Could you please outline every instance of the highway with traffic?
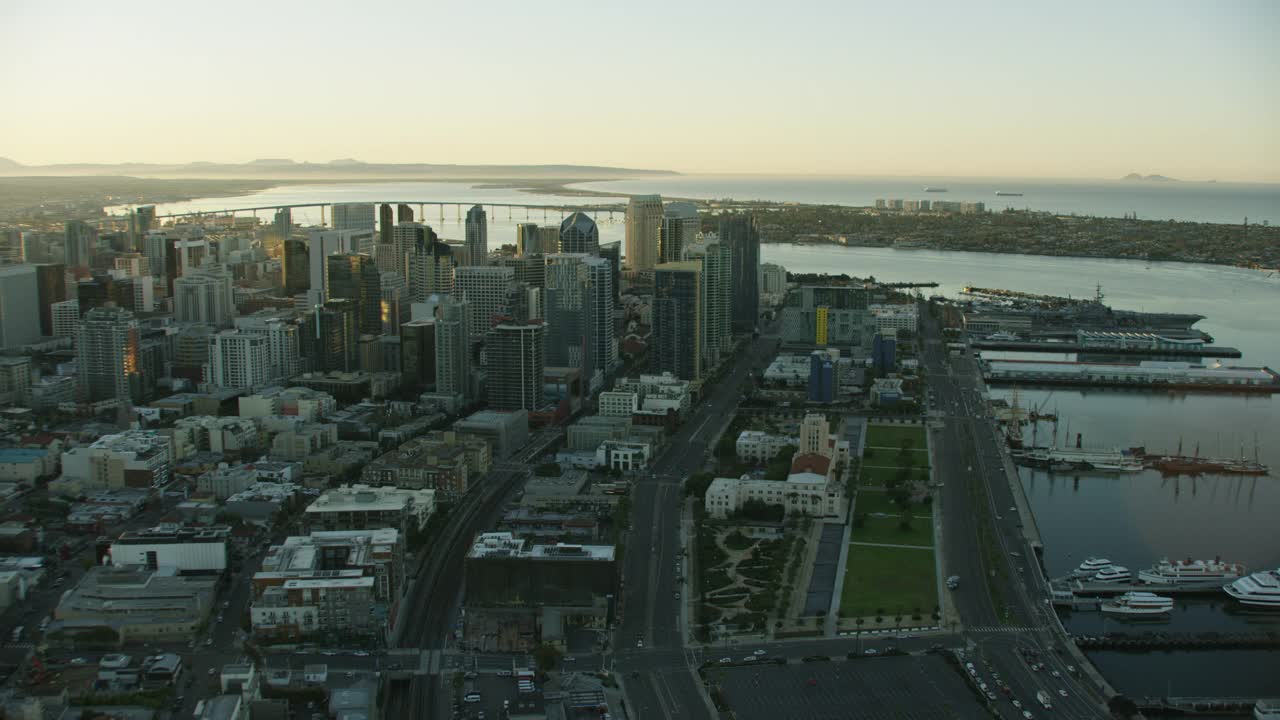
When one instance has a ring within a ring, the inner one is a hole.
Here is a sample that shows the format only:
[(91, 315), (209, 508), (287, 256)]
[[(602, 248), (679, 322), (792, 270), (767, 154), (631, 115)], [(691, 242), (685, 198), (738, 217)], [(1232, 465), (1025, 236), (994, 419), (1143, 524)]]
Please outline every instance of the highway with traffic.
[[(942, 483), (942, 524), (946, 573), (963, 578), (952, 599), (963, 622), (966, 659), (975, 665), (970, 675), (988, 686), (1000, 717), (1024, 718), (1044, 709), (1036, 699), (1041, 692), (1050, 699), (1056, 717), (1093, 718), (1106, 714), (1105, 703), (1090, 683), (1084, 682), (1065, 649), (1066, 637), (1059, 630), (1043, 573), (1026, 533), (1013, 485), (1018, 480), (1006, 458), (1001, 433), (984, 402), (982, 381), (972, 358), (960, 353), (948, 357), (938, 324), (922, 305), (923, 361), (928, 375), (933, 425), (930, 439), (933, 452), (935, 481)], [(1000, 688), (1002, 684), (1010, 689), (1006, 698)]]

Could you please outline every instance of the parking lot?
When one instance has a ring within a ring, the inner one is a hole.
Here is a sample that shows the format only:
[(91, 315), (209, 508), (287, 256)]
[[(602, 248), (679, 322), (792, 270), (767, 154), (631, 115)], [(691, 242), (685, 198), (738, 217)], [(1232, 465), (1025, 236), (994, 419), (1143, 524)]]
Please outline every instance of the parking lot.
[(871, 719), (989, 718), (954, 669), (940, 656), (928, 655), (872, 658), (783, 665), (736, 666), (710, 671), (723, 685), (730, 706), (740, 720), (771, 720), (784, 717), (803, 717), (809, 720), (841, 720), (852, 717)]

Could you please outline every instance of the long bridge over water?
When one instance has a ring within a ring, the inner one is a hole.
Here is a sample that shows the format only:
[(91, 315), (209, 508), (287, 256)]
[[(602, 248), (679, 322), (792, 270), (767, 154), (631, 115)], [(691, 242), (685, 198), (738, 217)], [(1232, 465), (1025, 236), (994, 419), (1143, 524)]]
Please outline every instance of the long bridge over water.
[[(244, 214), (251, 214), (257, 219), (260, 213), (273, 213), (285, 210), (320, 208), (322, 225), (326, 223), (326, 211), (334, 205), (347, 204), (406, 206), (418, 209), (414, 217), (425, 222), (428, 217), (437, 218), (442, 224), (448, 219), (460, 222), (465, 215), (466, 209), (477, 205), (483, 207), (491, 218), (501, 220), (504, 209), (507, 221), (518, 220), (522, 210), (525, 220), (536, 221), (540, 213), (543, 223), (551, 220), (553, 215), (565, 216), (577, 212), (589, 215), (595, 220), (613, 222), (616, 216), (625, 216), (627, 204), (625, 200), (595, 203), (526, 203), (468, 202), (453, 200), (363, 200), (336, 202), (295, 203), (161, 213), (153, 217), (158, 220), (192, 219), (234, 224), (236, 218)], [(754, 211), (779, 208), (785, 204), (754, 202), (737, 202), (730, 200), (687, 200), (706, 210)], [(111, 216), (98, 220), (99, 224), (112, 225), (127, 223), (130, 217), (126, 214)], [(447, 217), (448, 208), (453, 209), (452, 217)], [(430, 216), (426, 211), (427, 207), (434, 209)]]

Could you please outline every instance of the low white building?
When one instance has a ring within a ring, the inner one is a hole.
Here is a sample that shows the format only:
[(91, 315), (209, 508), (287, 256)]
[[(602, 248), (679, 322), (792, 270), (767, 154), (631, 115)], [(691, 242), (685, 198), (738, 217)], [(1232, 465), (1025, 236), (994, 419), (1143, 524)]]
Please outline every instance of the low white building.
[(834, 475), (836, 466), (831, 458), (816, 454), (800, 454), (793, 459), (791, 472), (785, 481), (767, 480), (745, 475), (739, 478), (715, 478), (704, 495), (704, 508), (709, 517), (723, 519), (738, 511), (746, 502), (754, 500), (772, 506), (782, 505), (787, 514), (802, 514), (819, 517), (843, 517), (847, 507), (842, 479)]
[(759, 430), (743, 430), (736, 441), (736, 453), (739, 460), (761, 464), (769, 461), (788, 445), (795, 445), (797, 442), (795, 438), (779, 435), (773, 435)]
[[(682, 415), (688, 411), (691, 402), (689, 381), (677, 378), (668, 371), (661, 374), (643, 374), (636, 378), (622, 378), (617, 381), (615, 391), (632, 392), (638, 395), (639, 408), (647, 410), (662, 407), (674, 407)], [(657, 400), (674, 401), (673, 403), (650, 403)]]
[(607, 440), (600, 445), (596, 452), (596, 466), (618, 470), (622, 472), (632, 472), (640, 470), (648, 465), (651, 451), (651, 447), (648, 443), (619, 440)]
[(789, 386), (805, 386), (809, 381), (811, 362), (809, 353), (804, 355), (778, 355), (770, 364), (763, 373), (763, 379), (767, 382), (783, 384)]
[(877, 332), (884, 332), (892, 330), (905, 330), (915, 334), (918, 326), (918, 308), (913, 304), (904, 305), (900, 304), (872, 304), (867, 307), (875, 321)]
[(369, 528), (393, 528), (404, 534), (423, 529), (436, 508), (436, 491), (432, 489), (416, 489), (355, 484), (327, 490), (304, 511), (307, 527), (320, 530), (357, 530)]
[(630, 418), (637, 410), (639, 406), (639, 393), (628, 391), (607, 391), (599, 394), (598, 399), (600, 416), (613, 417), (623, 417)]

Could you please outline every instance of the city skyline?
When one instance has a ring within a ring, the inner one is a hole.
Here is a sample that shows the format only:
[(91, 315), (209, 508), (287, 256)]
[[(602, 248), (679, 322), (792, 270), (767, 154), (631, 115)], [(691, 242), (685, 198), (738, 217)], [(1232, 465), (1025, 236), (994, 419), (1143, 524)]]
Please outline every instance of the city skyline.
[[(230, 3), (202, 12), (139, 1), (120, 9), (73, 3), (47, 7), (22, 2), (3, 11), (0, 38), (23, 62), (0, 67), (0, 86), (20, 112), (0, 118), (1, 155), (29, 165), (74, 162), (242, 162), (267, 156), (319, 161), (351, 156), (369, 162), (580, 164), (670, 169), (677, 172), (1114, 178), (1132, 172), (1198, 180), (1277, 182), (1280, 106), (1275, 30), (1280, 9), (1269, 3), (1076, 5), (1068, 15), (1020, 5), (937, 6), (906, 21), (889, 7), (815, 4), (737, 11), (727, 33), (724, 7), (657, 7), (641, 15), (587, 5), (546, 13), (510, 4), (496, 10), (503, 22), (489, 23), (493, 10), (380, 3), (333, 24), (334, 13)], [(321, 52), (324, 39), (379, 38), (380, 51), (363, 57)], [(664, 100), (650, 104), (633, 102), (634, 77), (653, 76)], [(550, 49), (539, 38), (575, 29), (573, 52)], [(94, 114), (54, 112), (69, 93)], [(338, 86), (352, 91), (319, 114), (313, 109)], [(395, 87), (396, 113), (368, 112)], [(669, 51), (648, 53), (642, 38), (664, 36)], [(199, 108), (177, 123), (165, 107)], [(147, 43), (117, 43), (113, 38), (141, 31)], [(117, 101), (126, 86), (142, 103)], [(236, 87), (229, 101), (208, 88)], [(146, 112), (149, 93), (164, 100)], [(778, 33), (776, 28), (806, 28), (804, 33)], [(690, 108), (672, 118), (668, 107)], [(518, 106), (521, 122), (507, 120)]]

